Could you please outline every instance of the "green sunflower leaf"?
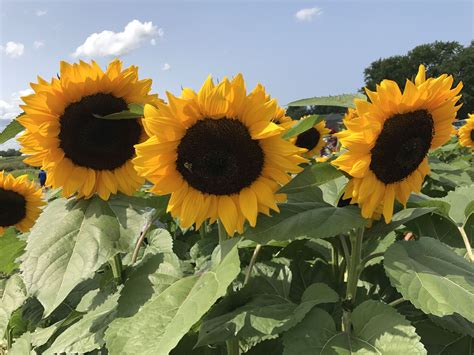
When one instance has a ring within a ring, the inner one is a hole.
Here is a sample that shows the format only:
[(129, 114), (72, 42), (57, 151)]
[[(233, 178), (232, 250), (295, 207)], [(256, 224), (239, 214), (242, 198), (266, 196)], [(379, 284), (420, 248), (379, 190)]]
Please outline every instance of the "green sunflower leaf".
[(129, 354), (168, 354), (179, 342), (191, 328), (210, 308), (219, 298), (225, 295), (228, 287), (240, 272), (240, 264), (237, 247), (233, 240), (229, 240), (228, 243), (234, 243), (233, 246), (220, 263), (214, 266), (209, 270), (199, 274), (183, 278), (177, 281), (156, 296), (156, 294), (133, 315), (127, 318), (117, 318), (110, 324), (105, 337), (108, 350), (112, 353)]
[(128, 106), (128, 110), (126, 110), (104, 116), (96, 114), (93, 114), (93, 116), (100, 119), (113, 120), (134, 119), (138, 119), (143, 117), (144, 112), (144, 108), (142, 105), (138, 104), (129, 104)]
[(25, 286), (21, 278), (17, 273), (11, 277), (7, 279), (0, 279), (0, 339), (2, 338), (8, 325), (10, 317), (15, 310), (20, 307), (27, 298), (26, 293)]
[(291, 128), (286, 132), (284, 133), (283, 138), (286, 139), (296, 136), (308, 130), (314, 126), (316, 124), (324, 120), (324, 117), (319, 115), (312, 115), (302, 119), (301, 119)]
[(408, 300), (416, 307), (428, 314), (432, 314), (440, 317), (457, 313), (474, 323), (474, 265), (456, 254), (441, 242), (432, 238), (422, 238), (418, 241), (399, 242), (392, 245), (385, 254), (384, 266), (393, 286)]
[(387, 355), (410, 354), (427, 354), (419, 338), (414, 329), (407, 320), (394, 309), (386, 304), (375, 301), (366, 301), (355, 308), (352, 314), (353, 331), (350, 336), (346, 333), (337, 331), (333, 318), (324, 310), (315, 307), (307, 315), (303, 321), (283, 335), (284, 350), (283, 355), (352, 354), (371, 354), (375, 353)]
[(418, 321), (414, 323), (417, 332), (421, 337), (423, 343), (430, 354), (437, 355), (468, 354), (471, 354), (474, 347), (474, 337), (467, 335), (460, 335), (438, 325), (430, 319), (423, 319), (425, 320)]
[(343, 208), (338, 208), (322, 202), (308, 202), (301, 201), (284, 203), (279, 205), (280, 213), (274, 214), (270, 217), (264, 215), (259, 217), (255, 228), (249, 228), (244, 232), (243, 237), (257, 242), (261, 244), (265, 244), (271, 241), (284, 241), (307, 238), (328, 238), (341, 233), (345, 233), (351, 229), (365, 226), (366, 220), (360, 216), (359, 209), (351, 206)]
[(30, 232), (27, 242), (26, 251), (20, 268), (23, 274), (26, 286), (30, 295), (36, 296), (45, 308), (45, 316), (49, 315), (81, 281), (91, 278), (98, 269), (111, 258), (118, 253), (131, 251), (147, 218), (147, 212), (131, 204), (135, 201), (118, 194), (105, 202), (96, 196), (88, 200), (82, 199), (59, 199), (55, 200), (48, 205)]
[(10, 122), (0, 134), (0, 144), (2, 144), (15, 137), (16, 135), (24, 130), (24, 127), (15, 119)]
[(325, 96), (309, 98), (299, 100), (291, 102), (286, 106), (334, 106), (351, 108), (355, 107), (354, 100), (356, 99), (367, 100), (366, 96), (362, 94), (341, 94), (343, 95), (329, 96)]
[(390, 223), (386, 224), (382, 216), (382, 219), (374, 224), (373, 226), (365, 231), (364, 238), (375, 238), (384, 236), (401, 226), (426, 214), (433, 212), (437, 208), (408, 208), (400, 211), (394, 214)]
[(5, 232), (0, 238), (0, 274), (4, 274), (8, 275), (18, 268), (18, 264), (15, 262), (18, 257), (23, 254), (26, 242), (18, 238), (13, 228), (8, 228)]
[(307, 167), (287, 184), (281, 188), (280, 192), (288, 194), (300, 193), (312, 188), (329, 182), (344, 175), (336, 168), (328, 162), (314, 164)]

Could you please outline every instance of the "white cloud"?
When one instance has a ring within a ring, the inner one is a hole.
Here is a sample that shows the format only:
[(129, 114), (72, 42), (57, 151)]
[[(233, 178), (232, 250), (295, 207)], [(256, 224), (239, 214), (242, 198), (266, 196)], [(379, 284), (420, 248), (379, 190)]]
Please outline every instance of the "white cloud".
[(36, 40), (38, 41), (34, 41), (34, 48), (38, 49), (44, 46), (45, 42), (40, 40)]
[(307, 8), (299, 10), (295, 15), (295, 18), (299, 21), (304, 22), (308, 22), (312, 21), (315, 16), (319, 16), (323, 13), (321, 8), (315, 7), (311, 8)]
[(133, 20), (126, 25), (123, 32), (115, 32), (107, 30), (101, 32), (92, 34), (87, 38), (83, 44), (76, 49), (73, 55), (75, 57), (81, 57), (118, 56), (129, 53), (133, 50), (138, 48), (146, 41), (158, 38), (163, 36), (164, 32), (151, 22), (141, 22), (137, 20)]
[[(14, 92), (7, 100), (0, 99), (0, 131), (2, 131), (11, 121), (13, 119), (19, 115), (22, 111), (19, 105), (24, 103), (20, 98), (23, 96), (29, 95), (33, 93), (33, 89), (27, 89)], [(0, 150), (11, 148), (18, 148), (18, 144), (15, 140), (11, 140), (4, 144), (0, 144)]]
[(164, 71), (167, 71), (171, 69), (171, 65), (168, 63), (164, 63), (162, 67), (163, 72)]
[(157, 43), (155, 38), (153, 38), (150, 40), (150, 44), (153, 46), (157, 45), (155, 44)]
[(45, 15), (47, 14), (47, 10), (37, 10), (36, 12), (36, 16), (40, 17)]
[(0, 52), (4, 52), (8, 57), (13, 58), (17, 58), (23, 55), (24, 51), (24, 44), (18, 42), (8, 41), (5, 46), (0, 46)]

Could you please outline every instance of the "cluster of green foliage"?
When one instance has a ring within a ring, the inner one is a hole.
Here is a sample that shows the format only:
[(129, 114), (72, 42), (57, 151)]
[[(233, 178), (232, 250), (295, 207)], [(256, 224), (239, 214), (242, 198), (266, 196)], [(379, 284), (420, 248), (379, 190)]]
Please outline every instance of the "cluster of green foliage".
[[(406, 209), (397, 206), (392, 222), (377, 221), (370, 228), (357, 206), (344, 206), (339, 202), (348, 178), (329, 163), (311, 163), (281, 190), (289, 200), (279, 205), (281, 213), (259, 217), (256, 228), (247, 228), (243, 235), (228, 239), (218, 225), (204, 225), (200, 230), (184, 229), (165, 211), (169, 198), (155, 196), (143, 191), (132, 197), (118, 195), (105, 202), (96, 196), (88, 200), (59, 198), (59, 191), (48, 191), (48, 205), (30, 232), (19, 236), (10, 228), (0, 240), (0, 334), (5, 336), (0, 348), (8, 349), (8, 354), (54, 354), (58, 353), (113, 354), (250, 354), (404, 354), (471, 354), (474, 346), (474, 264), (470, 259), (465, 240), (474, 245), (474, 158), (471, 151), (461, 148), (455, 140), (429, 154), (432, 175), (425, 182), (422, 193), (412, 196)], [(309, 128), (299, 123), (288, 133), (292, 135)], [(313, 124), (322, 118), (314, 114), (310, 119)]]
[(424, 64), (430, 77), (438, 76), (446, 73), (452, 75), (455, 79), (455, 83), (462, 81), (464, 86), (463, 88), (461, 101), (463, 105), (458, 114), (459, 118), (466, 118), (468, 114), (474, 112), (474, 41), (465, 47), (457, 42), (445, 42), (437, 41), (433, 43), (421, 45), (414, 48), (405, 55), (399, 55), (386, 58), (380, 59), (372, 63), (364, 70), (365, 82), (366, 87), (371, 90), (375, 90), (376, 85), (384, 79), (388, 79), (396, 81), (400, 87), (404, 87), (407, 78), (414, 78), (418, 70), (419, 64)]
[(22, 153), (18, 150), (11, 148), (10, 149), (4, 150), (0, 150), (0, 157), (8, 157), (21, 156)]

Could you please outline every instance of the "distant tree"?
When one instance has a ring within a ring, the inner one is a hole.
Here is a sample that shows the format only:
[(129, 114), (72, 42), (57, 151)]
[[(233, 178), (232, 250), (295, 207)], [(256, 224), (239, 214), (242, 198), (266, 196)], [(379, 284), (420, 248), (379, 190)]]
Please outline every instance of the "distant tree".
[(445, 42), (437, 41), (433, 43), (420, 45), (411, 50), (405, 55), (399, 55), (377, 60), (369, 65), (364, 71), (365, 85), (371, 90), (375, 90), (376, 84), (385, 79), (395, 80), (402, 87), (404, 87), (406, 79), (412, 79), (416, 74), (420, 63), (425, 65), (429, 76), (437, 76), (445, 73), (453, 75), (456, 85), (459, 81), (463, 82), (464, 87), (462, 92), (463, 96), (461, 100), (463, 106), (458, 114), (458, 118), (465, 118), (468, 113), (474, 112), (474, 40), (469, 46), (465, 47), (457, 42)]
[(4, 151), (0, 151), (0, 156), (7, 157), (17, 156), (21, 156), (22, 153), (19, 151), (11, 148)]

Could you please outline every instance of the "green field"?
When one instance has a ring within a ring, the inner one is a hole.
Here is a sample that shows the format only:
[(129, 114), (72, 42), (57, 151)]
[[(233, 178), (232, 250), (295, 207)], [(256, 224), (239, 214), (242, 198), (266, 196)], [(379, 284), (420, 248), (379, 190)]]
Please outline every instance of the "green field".
[(28, 165), (23, 162), (24, 157), (20, 156), (16, 156), (12, 157), (0, 157), (0, 170), (5, 172), (10, 173), (16, 177), (24, 174), (28, 174), (29, 178), (35, 180), (37, 179), (38, 169)]

